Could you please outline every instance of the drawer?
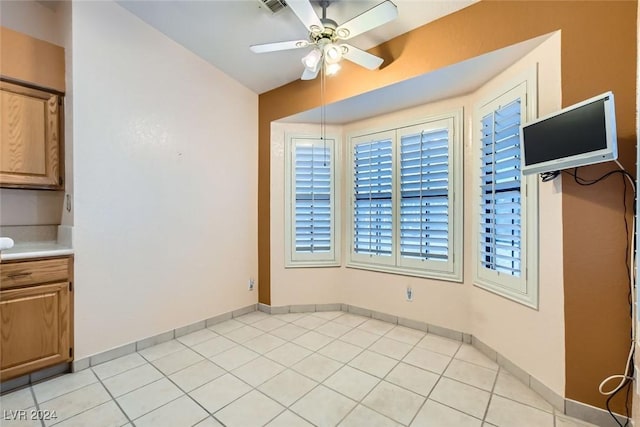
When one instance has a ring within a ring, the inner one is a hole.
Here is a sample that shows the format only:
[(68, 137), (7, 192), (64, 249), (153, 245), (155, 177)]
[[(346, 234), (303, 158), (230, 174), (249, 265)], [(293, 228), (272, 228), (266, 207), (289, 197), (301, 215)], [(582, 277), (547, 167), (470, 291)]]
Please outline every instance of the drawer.
[(33, 261), (25, 261), (0, 263), (0, 289), (7, 289), (24, 286), (53, 282), (68, 281), (70, 278), (70, 258), (57, 258), (53, 259), (45, 259)]

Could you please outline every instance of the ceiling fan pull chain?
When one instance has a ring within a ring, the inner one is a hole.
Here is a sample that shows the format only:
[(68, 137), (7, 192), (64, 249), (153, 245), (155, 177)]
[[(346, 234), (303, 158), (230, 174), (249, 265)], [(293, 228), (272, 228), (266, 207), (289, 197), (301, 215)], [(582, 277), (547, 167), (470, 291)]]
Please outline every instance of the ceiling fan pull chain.
[(326, 104), (325, 100), (326, 80), (324, 66), (321, 66), (321, 82), (320, 86), (321, 92), (321, 138), (323, 142), (324, 161), (324, 165), (326, 168), (327, 162), (326, 134)]

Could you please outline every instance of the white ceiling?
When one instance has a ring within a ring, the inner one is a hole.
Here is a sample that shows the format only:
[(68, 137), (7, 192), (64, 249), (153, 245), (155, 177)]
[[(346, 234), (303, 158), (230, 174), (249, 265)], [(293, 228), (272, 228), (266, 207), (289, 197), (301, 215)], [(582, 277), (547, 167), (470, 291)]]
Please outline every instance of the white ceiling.
[[(251, 53), (249, 45), (281, 41), (304, 39), (308, 37), (307, 30), (288, 7), (274, 14), (260, 6), (259, 0), (212, 0), (202, 1), (180, 0), (165, 0), (135, 1), (126, 0), (117, 2), (141, 19), (206, 60), (253, 91), (259, 94), (299, 79), (303, 69), (301, 59), (308, 49), (293, 50), (261, 54)], [(350, 44), (365, 50), (413, 29), (470, 5), (478, 0), (394, 0), (399, 12), (399, 17), (390, 23), (350, 40)], [(327, 16), (340, 24), (377, 5), (383, 0), (334, 0), (327, 10)], [(321, 17), (321, 9), (314, 0), (314, 6)]]
[[(551, 35), (547, 34), (446, 67), (391, 85), (334, 103), (325, 107), (325, 122), (331, 124), (343, 124), (399, 110), (471, 93), (541, 44)], [(284, 122), (299, 123), (320, 123), (322, 115), (321, 106), (280, 120)]]

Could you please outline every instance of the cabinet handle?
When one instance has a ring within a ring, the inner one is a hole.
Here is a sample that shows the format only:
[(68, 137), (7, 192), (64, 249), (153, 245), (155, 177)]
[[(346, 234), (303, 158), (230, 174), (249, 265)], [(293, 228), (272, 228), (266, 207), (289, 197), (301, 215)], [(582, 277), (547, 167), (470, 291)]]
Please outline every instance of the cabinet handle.
[(12, 279), (13, 279), (30, 276), (33, 274), (30, 272), (25, 272), (23, 273), (18, 273), (8, 274), (8, 277)]

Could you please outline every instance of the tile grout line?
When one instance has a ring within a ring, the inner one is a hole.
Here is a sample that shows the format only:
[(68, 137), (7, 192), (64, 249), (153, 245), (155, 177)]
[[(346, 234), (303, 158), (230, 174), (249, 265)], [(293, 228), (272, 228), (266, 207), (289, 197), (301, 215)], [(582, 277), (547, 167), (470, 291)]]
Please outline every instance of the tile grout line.
[[(465, 382), (457, 379), (446, 377), (445, 378), (476, 389), (482, 391), (488, 392), (491, 395), (483, 418), (483, 422), (487, 422), (485, 420), (490, 404), (494, 396), (497, 396), (501, 398), (515, 403), (544, 413), (551, 414), (554, 419), (554, 424), (557, 409), (536, 392), (528, 388), (532, 392), (541, 397), (545, 402), (551, 406), (551, 412), (536, 406), (503, 395), (495, 391), (495, 388), (501, 372), (505, 372), (509, 375), (513, 376), (501, 366), (497, 364), (496, 375), (492, 387), (490, 391)], [(480, 368), (492, 370), (494, 369), (463, 359), (457, 359), (454, 354), (451, 359), (470, 364)], [(466, 414), (475, 418), (479, 417), (467, 413), (458, 408), (453, 407), (449, 405), (436, 401), (439, 403)], [(516, 376), (514, 380), (526, 387)], [(462, 343), (461, 348), (466, 343)], [(442, 375), (444, 377), (444, 371)]]
[[(358, 403), (359, 404), (366, 407), (374, 412), (379, 414), (395, 422), (398, 421), (393, 418), (381, 413), (377, 410), (366, 405), (363, 402), (371, 393), (375, 388), (379, 386), (393, 369), (394, 369), (401, 363), (402, 359), (401, 359), (396, 361), (398, 362), (386, 373), (384, 377), (380, 378), (379, 379), (378, 383), (371, 388), (362, 398)], [(365, 350), (367, 350), (385, 336), (392, 328), (375, 341), (368, 346)], [(352, 366), (352, 368), (356, 369), (371, 375), (373, 375), (369, 373), (361, 370), (357, 368)], [(386, 355), (381, 355), (392, 359), (394, 359)], [(410, 353), (411, 351), (410, 349), (405, 355)], [(370, 351), (379, 354), (373, 350), (368, 350)], [(393, 384), (396, 386), (401, 387), (395, 384)], [(411, 423), (407, 424), (408, 425)]]
[[(370, 373), (362, 370), (354, 366), (348, 364), (367, 350), (371, 352), (396, 361), (393, 367), (389, 370), (385, 376), (381, 378), (373, 375), (379, 381), (367, 393), (358, 401), (356, 401), (350, 397), (345, 395), (339, 391), (332, 388), (324, 384), (325, 381), (335, 374), (335, 372), (326, 378), (320, 383), (317, 385), (322, 385), (330, 390), (339, 394), (357, 403), (340, 421), (344, 421), (359, 405), (361, 405), (386, 418), (396, 422), (398, 421), (391, 418), (386, 415), (379, 412), (375, 409), (368, 406), (362, 403), (365, 398), (381, 383), (386, 379), (390, 372), (394, 369), (401, 363), (407, 363), (403, 362), (404, 358), (408, 354), (415, 349), (418, 348), (422, 349), (418, 344), (424, 337), (428, 335), (428, 332), (425, 332), (424, 334), (416, 343), (412, 344), (402, 341), (397, 340), (393, 338), (386, 336), (398, 325), (394, 325), (391, 329), (387, 330), (384, 334), (380, 335), (376, 333), (369, 332), (362, 329), (361, 330), (365, 332), (371, 333), (379, 337), (374, 341), (367, 347), (362, 347), (358, 346), (361, 350), (358, 354), (346, 362), (344, 362), (334, 359), (319, 352), (320, 349), (313, 352), (320, 355), (336, 361), (344, 365), (339, 369), (335, 371), (337, 372), (345, 366), (348, 366), (353, 369), (357, 370), (366, 374), (371, 375)], [(385, 354), (378, 352), (370, 348), (376, 343), (379, 342), (382, 338), (386, 338), (393, 341), (398, 343), (410, 345), (412, 347), (405, 354), (402, 359), (396, 359)], [(428, 399), (428, 395), (426, 396), (420, 395), (420, 394), (392, 382), (388, 382), (391, 384), (402, 389), (421, 397), (424, 397), (425, 400), (418, 410), (414, 416), (411, 421), (413, 421), (424, 404)], [(330, 337), (334, 340), (327, 344), (328, 345), (333, 342), (338, 341), (353, 345), (341, 339), (345, 335), (352, 331), (360, 328), (360, 326), (366, 322), (366, 320), (357, 326), (351, 327), (351, 329), (338, 337)], [(433, 352), (441, 355), (449, 357), (449, 361), (447, 364), (447, 368), (452, 361), (453, 361), (455, 354), (453, 355), (444, 354), (437, 352)], [(442, 373), (439, 374), (438, 381), (444, 375), (445, 367)], [(296, 400), (296, 402), (311, 392), (311, 390)], [(409, 366), (413, 366), (418, 369), (422, 369), (423, 368), (409, 364)], [(314, 329), (310, 329), (316, 332), (322, 335), (322, 332), (319, 332)], [(458, 350), (461, 348), (462, 342), (458, 348)], [(436, 383), (431, 390), (435, 389)], [(427, 369), (426, 372), (433, 372)], [(428, 351), (432, 351), (433, 350), (423, 349)], [(337, 318), (329, 320), (333, 321)], [(374, 320), (382, 321), (378, 319), (374, 319)], [(316, 329), (321, 326), (320, 324)], [(290, 405), (291, 407), (295, 402)], [(302, 375), (306, 377), (303, 373)], [(308, 357), (312, 355), (306, 356)], [(318, 387), (316, 386), (314, 389)]]
[(93, 371), (94, 374), (98, 379), (102, 381), (111, 379), (119, 375), (132, 371), (132, 370), (137, 369), (145, 365), (150, 363), (146, 361), (146, 359), (145, 358), (144, 362), (139, 365), (129, 368), (115, 374), (107, 376), (108, 377), (100, 378), (98, 375), (93, 369), (93, 367), (87, 368)]
[[(298, 338), (298, 337), (291, 339), (286, 342), (297, 345), (307, 350), (311, 351), (311, 353), (295, 363), (291, 366), (288, 367), (284, 370), (289, 370), (313, 381), (316, 384), (310, 390), (300, 396), (290, 404), (287, 406), (285, 406), (285, 411), (289, 411), (303, 419), (314, 425), (312, 421), (307, 419), (301, 414), (291, 409), (294, 405), (308, 395), (314, 390), (321, 386), (322, 386), (345, 397), (354, 402), (355, 400), (350, 397), (343, 394), (325, 385), (324, 382), (345, 366), (347, 366), (347, 363), (343, 363), (332, 358), (324, 355), (318, 352), (318, 350), (311, 350), (305, 347), (295, 343), (292, 341)], [(292, 368), (296, 365), (310, 357), (315, 354), (317, 354), (322, 357), (328, 358), (328, 359), (342, 364), (342, 366), (335, 371), (330, 374), (320, 382), (313, 378), (312, 378), (305, 374)], [(329, 345), (329, 344), (339, 340), (340, 337), (336, 338), (332, 337), (328, 337), (333, 339), (324, 346)], [(358, 406), (359, 402), (356, 401), (354, 408), (350, 411), (348, 413), (345, 417)], [(342, 335), (341, 336), (345, 335), (349, 332), (357, 328), (358, 327), (350, 327), (350, 330)], [(334, 318), (318, 326), (319, 327), (331, 321), (336, 320)], [(279, 402), (269, 396), (266, 396), (269, 398), (284, 406)], [(358, 355), (365, 351), (367, 349), (363, 347), (361, 351)], [(316, 331), (316, 333), (320, 334), (324, 336), (328, 336)], [(295, 321), (294, 321), (289, 323), (293, 325)], [(315, 331), (313, 329), (306, 331)], [(294, 325), (296, 326), (300, 327), (302, 326)], [(340, 317), (339, 315), (335, 318)], [(300, 336), (305, 335), (301, 334)], [(266, 382), (270, 380), (264, 381)], [(265, 383), (263, 382), (261, 385)]]
[(555, 418), (556, 416), (557, 408), (556, 408), (539, 394), (531, 389), (527, 387), (527, 389), (539, 396), (544, 402), (551, 406), (551, 410), (550, 412), (546, 410), (530, 404), (525, 402), (522, 402), (507, 396), (501, 394), (495, 391), (495, 386), (497, 386), (497, 382), (501, 373), (504, 372), (510, 376), (514, 377), (514, 380), (526, 387), (519, 379), (511, 374), (505, 369), (503, 367), (499, 366), (494, 386), (491, 393), (492, 398), (494, 395), (501, 398), (529, 408), (549, 414), (550, 414)]
[[(323, 384), (315, 380), (315, 379), (293, 369), (293, 366), (299, 363), (317, 353), (319, 351), (315, 350), (315, 351), (296, 343), (292, 341), (314, 330), (312, 329), (308, 329), (305, 327), (297, 325), (294, 322), (311, 315), (311, 313), (300, 313), (304, 315), (297, 319), (290, 322), (286, 322), (290, 325), (293, 325), (306, 330), (305, 332), (290, 340), (285, 340), (282, 338), (285, 342), (285, 343), (277, 347), (278, 348), (288, 343), (291, 343), (312, 352), (295, 363), (291, 366), (282, 365), (276, 361), (271, 359), (263, 354), (259, 354), (261, 356), (273, 361), (273, 362), (285, 367), (285, 369), (279, 373), (281, 373), (287, 370), (290, 370), (300, 375), (313, 381), (316, 385), (297, 399), (290, 404), (291, 405), (286, 406), (259, 390), (258, 387), (280, 374), (277, 374), (261, 383), (257, 387), (253, 387), (250, 383), (249, 385), (254, 390), (262, 394), (269, 399), (272, 400), (281, 406), (285, 408), (284, 410), (279, 413), (271, 420), (269, 422), (278, 417), (284, 412), (289, 411), (312, 424), (311, 420), (307, 420), (303, 415), (296, 412), (291, 409), (291, 407), (321, 385)], [(225, 406), (227, 406), (236, 401), (250, 392), (248, 392), (239, 397)], [(333, 339), (327, 345), (337, 340), (332, 337), (328, 337)], [(236, 376), (230, 372), (232, 371), (226, 371), (231, 375)], [(233, 369), (236, 369), (245, 365), (241, 365)], [(317, 331), (316, 333), (326, 336)], [(319, 356), (328, 357), (321, 354)], [(324, 322), (323, 325), (328, 323), (329, 322)], [(240, 377), (239, 380), (244, 382)], [(224, 407), (219, 409), (221, 411)], [(285, 324), (280, 327), (286, 326)], [(333, 372), (329, 377), (334, 374)], [(318, 325), (318, 327), (322, 326), (322, 325)], [(335, 360), (330, 358), (329, 358), (331, 360)]]
[[(391, 338), (385, 336), (396, 327), (394, 326), (383, 334), (378, 336), (380, 337), (373, 342), (367, 347), (362, 350), (358, 355), (362, 354), (367, 350), (371, 352), (388, 358), (396, 361), (395, 365), (386, 373), (384, 377), (380, 378), (368, 372), (362, 370), (357, 367), (349, 365), (350, 361), (354, 360), (357, 356), (353, 358), (348, 362), (344, 364), (346, 366), (372, 376), (379, 380), (360, 400), (356, 402), (356, 406), (343, 417), (342, 421), (347, 418), (350, 413), (353, 412), (358, 405), (361, 405), (386, 418), (396, 422), (398, 421), (382, 413), (375, 409), (368, 406), (363, 403), (367, 396), (369, 396), (373, 390), (377, 387), (384, 381), (391, 371), (393, 371), (413, 349), (415, 349), (418, 343), (423, 337), (414, 344), (411, 344), (400, 341), (395, 340)], [(411, 349), (400, 359), (396, 359), (387, 355), (377, 352), (371, 349), (371, 347), (382, 339), (382, 338), (386, 338), (399, 343), (410, 345)], [(424, 397), (422, 395), (392, 382), (388, 381), (387, 382), (395, 386), (407, 391), (415, 394), (419, 396)], [(365, 321), (359, 325), (352, 328), (352, 330), (357, 329), (363, 324), (367, 322)], [(325, 386), (338, 393), (344, 395), (339, 391), (335, 390), (325, 385)], [(424, 401), (418, 410), (424, 405)], [(376, 320), (382, 321), (381, 319), (376, 319), (370, 318)], [(425, 403), (428, 398), (429, 397), (425, 397)], [(397, 324), (396, 324), (396, 326), (402, 326)], [(415, 368), (422, 369), (417, 367)], [(415, 416), (411, 419), (415, 418)]]
[[(130, 423), (131, 421), (127, 415), (117, 403), (109, 391), (104, 385), (93, 371), (92, 372), (97, 379), (97, 381), (85, 385), (81, 387), (67, 392), (42, 402), (44, 403), (72, 393), (78, 391), (96, 384), (100, 384), (105, 390), (109, 395), (110, 399), (116, 403), (116, 404), (125, 416)], [(54, 423), (50, 425), (53, 426), (65, 422), (80, 415), (96, 408), (108, 402), (108, 400), (85, 409), (69, 417)], [(44, 427), (46, 426), (43, 419), (42, 421)]]
[(493, 384), (490, 393), (489, 400), (485, 409), (484, 414), (482, 420), (483, 423), (487, 422), (486, 419), (487, 416), (494, 396), (495, 390), (496, 385), (500, 374), (501, 368), (498, 364), (498, 369), (496, 373), (496, 376), (493, 382)]
[[(154, 383), (162, 379), (161, 377), (150, 382), (143, 384), (132, 389), (114, 398), (115, 401), (120, 398), (138, 390), (144, 387)], [(135, 368), (130, 369), (104, 379), (107, 380), (111, 379), (117, 376), (131, 371), (135, 369), (143, 367), (147, 365), (151, 366), (155, 370), (162, 375), (164, 375), (156, 366), (146, 361), (145, 360), (145, 364), (140, 365)], [(104, 386), (111, 395), (111, 393), (107, 387), (99, 377), (99, 380)]]
[[(39, 403), (35, 395), (35, 392), (31, 384), (29, 384), (28, 387), (30, 391), (32, 397), (35, 404), (36, 410), (40, 411)], [(44, 421), (44, 419), (40, 419), (41, 427), (46, 427), (46, 425)]]
[[(438, 379), (426, 396), (390, 381), (387, 382), (409, 392), (425, 398), (425, 400), (420, 406), (414, 415), (409, 425), (413, 422), (426, 403), (429, 399), (431, 394), (443, 377), (455, 382), (471, 387), (481, 391), (487, 392), (487, 390), (482, 389), (473, 385), (447, 377), (444, 375), (450, 364), (455, 360), (467, 362), (479, 367), (484, 367), (480, 365), (460, 359), (456, 359), (455, 356), (458, 353), (465, 343), (460, 341), (457, 350), (451, 355), (426, 348), (419, 347), (418, 345), (425, 337), (429, 335), (429, 332), (416, 329), (401, 325), (396, 325), (418, 331), (424, 332), (424, 336), (414, 344), (411, 344), (393, 339), (386, 336), (393, 328), (388, 331), (382, 337), (401, 343), (411, 345), (411, 348), (385, 376), (383, 379), (385, 381), (390, 372), (401, 363), (402, 363), (421, 370), (438, 375)], [(404, 361), (404, 358), (415, 349), (424, 350), (440, 355), (448, 357), (449, 361), (440, 374), (423, 367), (414, 365), (409, 362)], [(463, 411), (459, 408), (455, 408), (434, 399), (433, 401), (476, 419), (480, 418)], [(446, 338), (454, 342), (459, 342), (457, 340)], [(430, 335), (439, 336), (436, 333)], [(374, 408), (368, 408), (378, 412)], [(369, 350), (374, 352), (376, 350)], [(390, 357), (385, 355), (383, 356)]]
[[(365, 323), (369, 320), (375, 320), (382, 321), (384, 320), (369, 318), (365, 318), (368, 320), (362, 321), (359, 325), (351, 327), (351, 329), (340, 336), (335, 338), (331, 342), (339, 341), (351, 344), (347, 342), (340, 339), (346, 335), (350, 332), (354, 330), (359, 329), (364, 332), (366, 332), (377, 336), (378, 338), (366, 347), (363, 348), (358, 346), (356, 346), (362, 349), (359, 353), (347, 362), (345, 363), (319, 353), (319, 350), (314, 351), (312, 354), (316, 353), (323, 357), (326, 357), (337, 362), (342, 364), (343, 366), (330, 375), (326, 378), (320, 383), (317, 385), (322, 385), (330, 390), (339, 394), (357, 403), (341, 420), (342, 422), (352, 412), (359, 404), (386, 418), (392, 420), (395, 422), (397, 421), (391, 418), (386, 415), (381, 413), (375, 409), (365, 405), (362, 402), (381, 382), (385, 380), (385, 379), (391, 371), (401, 363), (406, 363), (410, 366), (414, 367), (418, 369), (422, 369), (428, 372), (434, 372), (411, 364), (406, 362), (403, 362), (403, 358), (408, 354), (414, 349), (417, 348), (422, 349), (421, 347), (417, 347), (418, 343), (429, 333), (421, 330), (416, 330), (425, 333), (415, 344), (411, 344), (388, 337), (387, 338), (387, 334), (392, 331), (395, 327), (399, 326), (406, 327), (404, 326), (395, 324), (391, 329), (387, 330), (384, 334), (380, 335), (376, 333), (371, 332), (360, 329), (360, 326)], [(345, 395), (341, 392), (330, 387), (324, 384), (324, 382), (345, 366), (348, 366), (353, 369), (371, 376), (375, 377), (379, 381), (364, 395), (363, 398), (358, 401), (355, 400), (349, 396)], [(354, 366), (349, 365), (349, 363), (364, 352), (364, 351), (368, 351), (396, 361), (396, 363), (383, 378), (378, 377), (368, 372), (362, 370)], [(410, 345), (411, 349), (404, 355), (402, 359), (396, 359), (387, 355), (383, 354), (371, 349), (373, 345), (382, 339), (382, 338), (386, 338), (398, 343)], [(421, 395), (400, 385), (396, 384), (392, 382), (388, 382), (391, 384), (404, 390), (417, 395), (417, 396), (424, 397)], [(446, 365), (448, 366), (454, 358), (455, 354), (453, 355), (448, 355), (433, 351), (435, 353), (445, 356), (450, 357), (449, 363)], [(312, 391), (310, 390), (294, 402), (291, 406), (308, 394)], [(293, 371), (297, 372), (306, 377), (314, 381), (316, 380), (304, 374), (299, 372), (292, 369)], [(428, 399), (427, 395), (423, 403), (420, 408), (421, 408)], [(419, 411), (419, 409), (411, 420), (413, 420)], [(329, 321), (333, 321), (341, 316), (337, 316), (337, 317)], [(462, 347), (462, 341), (458, 348), (458, 350)], [(452, 408), (456, 410), (466, 414), (458, 409)], [(446, 367), (441, 374), (438, 374), (442, 376)], [(422, 350), (432, 351), (428, 349), (424, 349)], [(389, 322), (385, 322), (385, 323), (393, 324)], [(320, 331), (316, 333), (322, 334)], [(451, 341), (457, 342), (457, 340), (453, 340)], [(323, 325), (319, 325), (317, 328)], [(313, 328), (312, 331), (316, 331)], [(435, 384), (432, 389), (435, 388)], [(412, 327), (408, 329), (413, 329)], [(306, 357), (310, 357), (310, 355)], [(316, 386), (314, 389), (318, 387)]]
[[(210, 417), (214, 418), (216, 421), (220, 422), (221, 425), (225, 426), (225, 424), (220, 421), (202, 405), (195, 399), (188, 392), (182, 388), (167, 375), (160, 371), (168, 381), (175, 385), (180, 391), (184, 393), (184, 395), (180, 396), (175, 399), (168, 402), (158, 408), (154, 409), (152, 412), (163, 407), (176, 400), (184, 396), (188, 397), (192, 401), (197, 405), (203, 409), (208, 415), (204, 418), (196, 422), (191, 426), (195, 426)], [(216, 379), (221, 377), (222, 375), (212, 380), (213, 381)], [(198, 386), (196, 389), (192, 390), (193, 391), (199, 388)], [(192, 364), (188, 366), (193, 366)]]
[[(431, 389), (426, 397), (424, 402), (420, 406), (410, 421), (409, 425), (415, 421), (415, 419), (422, 410), (428, 401), (433, 391), (437, 386), (440, 382), (444, 375), (444, 374), (450, 365), (453, 360), (454, 360), (455, 356), (461, 347), (461, 345), (459, 345), (457, 350), (450, 357), (449, 361), (440, 374), (438, 378)], [(425, 335), (425, 337), (428, 333), (428, 330)], [(426, 370), (430, 373), (432, 371)], [(417, 342), (414, 348), (416, 348)], [(413, 366), (415, 365), (410, 365)]]
[[(190, 392), (185, 392), (188, 396), (206, 411), (212, 417), (219, 422), (224, 426), (224, 423), (217, 418), (192, 397), (189, 393), (203, 387), (227, 374), (230, 375), (248, 386), (252, 389), (244, 393), (225, 405), (217, 409), (215, 412), (216, 413), (222, 410), (240, 399), (253, 391), (259, 392), (264, 395), (258, 388), (248, 383), (241, 378), (236, 375), (232, 371), (248, 364), (260, 357), (264, 357), (269, 360), (273, 361), (262, 354), (257, 352), (245, 346), (241, 343), (233, 340), (221, 334), (220, 335), (236, 344), (235, 348), (236, 347), (242, 347), (258, 354), (258, 357), (250, 360), (230, 370), (218, 365), (211, 359), (198, 352), (189, 346), (186, 346), (193, 351), (203, 356), (207, 360), (214, 364), (215, 366), (219, 366), (225, 373), (225, 374), (219, 376), (206, 383), (199, 386)], [(226, 350), (211, 356), (212, 357), (230, 350), (234, 348), (233, 347)], [(268, 399), (272, 400), (277, 403), (284, 407), (284, 406), (270, 397), (265, 395)], [(289, 368), (274, 361), (273, 362), (286, 368), (281, 372)], [(269, 333), (254, 327), (256, 329), (260, 330), (262, 334), (267, 334)], [(274, 350), (290, 341), (285, 341), (285, 343), (273, 349)], [(174, 383), (181, 391), (185, 391), (184, 390)], [(240, 328), (237, 328), (228, 332), (230, 333)], [(245, 326), (251, 326), (241, 321)], [(284, 411), (281, 411), (276, 417), (280, 415)], [(252, 338), (244, 342), (249, 342)], [(261, 320), (256, 321), (252, 323), (256, 323)], [(261, 385), (268, 380), (258, 385)], [(172, 383), (174, 382), (168, 378)], [(285, 411), (287, 408), (285, 406)]]
[[(218, 419), (198, 402), (184, 390), (168, 376), (154, 365), (153, 366), (153, 362), (148, 360), (144, 355), (140, 354), (141, 357), (147, 361), (147, 363), (151, 365), (163, 375), (164, 379), (166, 379), (184, 394), (173, 399), (150, 411), (140, 415), (136, 420), (161, 408), (166, 406), (171, 403), (179, 399), (184, 396), (186, 396), (203, 409), (209, 415), (206, 417), (198, 421), (193, 425), (195, 425), (203, 421), (210, 416), (218, 421)], [(163, 378), (157, 380), (136, 389), (136, 391), (151, 384), (161, 381)], [(195, 352), (192, 348), (184, 344), (186, 348), (187, 348)], [(133, 390), (127, 393), (119, 397), (124, 396), (134, 391)], [(195, 363), (184, 368), (185, 369), (189, 367), (194, 365)], [(177, 353), (177, 351), (168, 354), (168, 355), (172, 354)], [(133, 425), (136, 424), (132, 421)], [(206, 357), (205, 360), (209, 360)], [(128, 417), (128, 414), (124, 414)], [(224, 423), (220, 423), (223, 425), (224, 427)], [(155, 359), (157, 360), (161, 358)], [(182, 350), (177, 350), (180, 351)], [(200, 362), (195, 362), (198, 363)]]
[[(46, 400), (40, 403), (46, 403), (55, 399), (62, 397), (91, 386), (98, 383), (100, 381), (95, 381), (90, 383), (89, 383), (74, 389), (70, 390)], [(106, 401), (97, 405), (91, 407), (69, 417), (62, 420), (56, 422), (52, 424), (52, 426), (63, 422), (89, 410), (101, 405)], [(40, 411), (40, 404), (37, 400), (35, 396), (35, 391), (34, 394), (34, 399), (36, 402), (36, 408)], [(54, 378), (60, 378), (67, 374), (63, 374)], [(45, 379), (41, 382), (37, 383), (38, 384), (49, 381)], [(47, 427), (43, 420), (42, 419), (43, 426)], [(94, 377), (98, 378), (97, 377), (94, 373)]]
[(96, 377), (98, 381), (106, 391), (112, 400), (123, 414), (130, 424), (135, 425), (133, 421), (120, 405), (120, 404), (115, 398), (111, 392), (102, 381), (99, 377), (92, 369), (93, 368), (89, 368)]
[[(296, 365), (307, 359), (316, 353), (320, 356), (344, 365), (347, 364), (342, 362), (325, 355), (318, 353), (318, 350), (312, 350), (299, 344), (292, 342), (299, 337), (297, 337), (287, 342), (289, 342), (311, 352), (311, 353), (287, 368), (315, 382), (320, 385), (329, 378), (339, 371), (342, 367), (333, 372), (327, 377), (320, 382), (314, 378), (310, 377), (304, 373), (300, 372), (292, 367)], [(333, 337), (329, 337), (333, 339), (327, 345), (337, 341), (345, 342), (341, 340), (340, 341), (340, 337), (335, 338)], [(356, 328), (352, 327), (349, 331), (342, 335), (344, 335)], [(362, 351), (357, 354), (359, 355), (366, 349), (362, 347)], [(303, 397), (301, 397), (294, 402), (295, 403)], [(308, 392), (304, 394), (308, 394), (311, 390)], [(321, 334), (327, 337), (327, 335)], [(320, 334), (320, 332), (316, 332)], [(305, 334), (301, 334), (301, 336)]]
[[(150, 385), (161, 381), (165, 379), (175, 386), (179, 390), (187, 395), (189, 395), (186, 393), (163, 372), (154, 365), (152, 361), (148, 359), (142, 354), (136, 351), (145, 361), (145, 362), (151, 366), (161, 374), (163, 378), (158, 378), (158, 379), (147, 384), (145, 384), (118, 397), (118, 399)], [(137, 420), (159, 409), (164, 407), (173, 402), (181, 398), (183, 396), (178, 396), (149, 411), (139, 415), (136, 419)], [(183, 350), (177, 350), (156, 359), (155, 360), (163, 359), (161, 358), (167, 356)], [(135, 427), (135, 421), (130, 419), (128, 414), (123, 410), (122, 411)], [(210, 413), (205, 408), (205, 412)], [(202, 420), (198, 421), (199, 422), (204, 421), (204, 417)], [(175, 336), (172, 340), (176, 340)], [(185, 347), (190, 348), (186, 344)], [(115, 398), (113, 400), (117, 402)], [(185, 344), (179, 343), (183, 345)]]
[[(418, 347), (418, 345), (421, 340), (419, 340), (407, 354), (416, 348), (429, 351), (438, 354), (449, 357), (450, 359), (447, 365), (439, 375), (438, 379), (427, 396), (425, 401), (412, 420), (413, 421), (424, 405), (429, 399), (431, 394), (440, 382), (441, 378), (445, 378), (452, 381), (475, 389), (481, 391), (489, 393), (489, 401), (485, 410), (485, 416), (491, 399), (494, 394), (494, 390), (499, 374), (499, 367), (495, 370), (496, 374), (492, 388), (493, 389), (489, 391), (468, 383), (452, 378), (446, 377), (445, 373), (451, 363), (455, 360), (465, 362), (480, 368), (492, 370), (493, 372), (493, 369), (462, 359), (456, 358), (456, 356), (466, 343), (460, 341), (458, 348), (452, 355), (442, 353), (426, 348)], [(432, 399), (435, 402), (459, 412), (484, 422), (484, 417), (481, 419), (475, 415), (470, 414), (462, 410), (463, 409), (453, 407), (445, 403)], [(408, 362), (404, 362), (404, 358), (399, 361), (416, 368), (421, 369), (427, 372), (436, 373), (431, 370), (414, 365)], [(422, 395), (392, 382), (391, 383), (403, 389), (422, 396)], [(446, 338), (457, 343), (459, 341), (448, 338)], [(517, 403), (521, 403), (514, 400), (504, 397), (507, 399), (512, 400)], [(425, 336), (429, 335), (428, 331)], [(532, 407), (535, 409), (540, 409), (538, 408)]]
[[(343, 421), (360, 405), (370, 408), (362, 403), (365, 398), (383, 381), (383, 379), (348, 364), (352, 361), (357, 357), (361, 355), (382, 338), (381, 336), (373, 342), (367, 347), (362, 349), (358, 354), (348, 362), (343, 364), (344, 366), (348, 366), (353, 369), (363, 372), (376, 378), (378, 381), (359, 401), (356, 401), (356, 405), (342, 417), (336, 425), (338, 425)], [(350, 399), (355, 400), (334, 389), (323, 384), (326, 380), (335, 374), (334, 372), (333, 374), (325, 379), (321, 384), (325, 387)], [(351, 331), (357, 329), (360, 325), (352, 328)], [(385, 415), (374, 410), (375, 412), (383, 416)], [(367, 322), (365, 320), (361, 325)], [(337, 373), (342, 367), (335, 372)], [(392, 418), (386, 417), (390, 419)]]

